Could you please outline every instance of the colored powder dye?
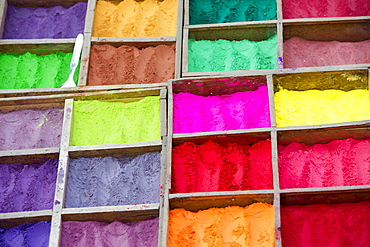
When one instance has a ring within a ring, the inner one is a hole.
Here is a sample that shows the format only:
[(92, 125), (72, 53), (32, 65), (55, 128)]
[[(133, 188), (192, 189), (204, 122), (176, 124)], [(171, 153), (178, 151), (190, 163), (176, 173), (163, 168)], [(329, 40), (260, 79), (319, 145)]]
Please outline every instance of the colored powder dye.
[(305, 40), (297, 37), (294, 37), (284, 42), (284, 68), (311, 67), (315, 67), (339, 65), (356, 64), (361, 64), (370, 63), (370, 40), (367, 40), (358, 42), (318, 41)]
[(247, 40), (237, 41), (231, 41), (222, 39), (213, 41), (209, 40), (199, 40), (189, 39), (188, 46), (188, 72), (200, 72), (223, 71), (245, 70), (266, 69), (273, 69), (277, 68), (277, 36), (275, 35), (267, 40), (259, 41), (251, 41)]
[(25, 246), (30, 247), (48, 247), (50, 233), (51, 223), (44, 221), (40, 221), (34, 224), (23, 224), (13, 227), (4, 229), (0, 228), (0, 246), (5, 247)]
[(66, 208), (77, 207), (110, 206), (119, 205), (127, 205), (153, 203), (159, 203), (160, 171), (161, 165), (160, 160), (161, 156), (159, 152), (154, 153), (148, 153), (129, 158), (117, 159), (112, 157), (98, 158), (86, 158), (72, 159), (69, 164), (65, 204)]
[(346, 122), (366, 120), (370, 120), (370, 102), (368, 90), (361, 89), (353, 90), (347, 92), (339, 90), (320, 90), (294, 91), (282, 89), (275, 94), (276, 122), (278, 127), (308, 125), (313, 125), (337, 123)]
[(200, 24), (225, 23), (230, 22), (242, 22), (251, 21), (272, 20), (276, 20), (276, 1), (272, 0), (223, 0), (219, 1), (205, 0), (190, 0), (189, 15), (191, 25)]
[(94, 247), (109, 246), (132, 247), (140, 246), (147, 247), (158, 247), (158, 231), (159, 219), (155, 218), (150, 220), (126, 223), (126, 224), (116, 221), (108, 223), (104, 222), (89, 221), (85, 222), (71, 221), (62, 222), (61, 247), (68, 247), (72, 246), (77, 247), (87, 247), (85, 246)]
[(55, 189), (55, 185), (58, 161), (59, 160), (49, 160), (43, 163), (27, 165), (23, 164), (0, 164), (0, 189), (2, 192), (0, 195), (0, 213), (43, 210), (52, 209)]
[(370, 140), (356, 140), (351, 138), (344, 140), (335, 140), (326, 144), (316, 144), (311, 146), (303, 143), (293, 142), (286, 146), (279, 145), (279, 164), (281, 189), (290, 188), (324, 187), (333, 186), (342, 186), (365, 185), (370, 184), (370, 174), (369, 167), (370, 153), (367, 151), (370, 150)]
[(174, 78), (175, 58), (175, 45), (169, 46), (165, 45), (161, 45), (154, 47), (150, 47), (139, 49), (133, 46), (121, 46), (117, 48), (109, 45), (94, 45), (91, 50), (89, 68), (88, 85), (101, 85), (124, 84), (130, 84), (153, 83), (166, 82), (170, 79)]
[(177, 246), (180, 247), (215, 246), (265, 246), (263, 247), (275, 246), (274, 214), (274, 210), (273, 206), (265, 203), (255, 203), (244, 208), (236, 206), (223, 208), (212, 208), (194, 213), (183, 209), (175, 209), (170, 211), (169, 230), (169, 237), (168, 246), (173, 247)]
[(161, 140), (160, 125), (160, 105), (159, 96), (148, 96), (139, 100), (130, 103), (116, 102), (84, 101), (75, 101), (74, 103), (72, 127), (71, 146), (108, 144), (121, 143), (128, 143)]
[(270, 127), (270, 120), (268, 96), (267, 86), (261, 86), (255, 91), (250, 91), (238, 92), (230, 95), (210, 96), (200, 96), (188, 93), (182, 93), (174, 94), (174, 133), (187, 133), (244, 129)]
[(62, 38), (75, 38), (79, 33), (83, 33), (84, 31), (85, 18), (87, 6), (87, 2), (80, 2), (72, 6), (68, 7), (57, 6), (48, 8), (19, 7), (8, 5), (7, 13), (4, 30), (3, 39), (40, 39), (51, 38), (55, 39)]
[(328, 204), (298, 205), (292, 206), (281, 206), (281, 221), (282, 245), (285, 247), (308, 246), (323, 247), (350, 246), (368, 246), (370, 241), (370, 200), (358, 203)]
[(270, 140), (264, 140), (256, 143), (251, 146), (249, 145), (234, 143), (229, 143), (222, 145), (209, 141), (201, 145), (197, 145), (191, 142), (186, 142), (173, 148), (172, 161), (172, 180), (171, 193), (178, 193), (200, 192), (221, 191), (268, 189), (273, 189), (272, 174), (272, 161), (271, 144)]
[(94, 22), (94, 29), (93, 36), (104, 37), (145, 37), (168, 36), (176, 36), (177, 13), (178, 5), (178, 0), (145, 0), (141, 1), (131, 0), (125, 0), (116, 4), (106, 1), (98, 0), (96, 6)]
[(370, 16), (370, 2), (367, 0), (302, 0), (298, 1), (294, 0), (283, 0), (283, 15), (285, 19), (298, 18), (309, 18), (332, 17), (339, 17), (362, 16)]
[(63, 109), (49, 109), (45, 110), (23, 110), (4, 113), (0, 113), (0, 150), (6, 150), (27, 149), (40, 148), (59, 147), (61, 135), (63, 119)]
[[(18, 89), (41, 88), (56, 88), (60, 86), (68, 79), (70, 68), (70, 62), (72, 57), (72, 53), (65, 53), (59, 52), (46, 55), (36, 55), (28, 52), (21, 55), (6, 53), (0, 53), (0, 89)], [(78, 81), (78, 76), (79, 66), (73, 80)]]

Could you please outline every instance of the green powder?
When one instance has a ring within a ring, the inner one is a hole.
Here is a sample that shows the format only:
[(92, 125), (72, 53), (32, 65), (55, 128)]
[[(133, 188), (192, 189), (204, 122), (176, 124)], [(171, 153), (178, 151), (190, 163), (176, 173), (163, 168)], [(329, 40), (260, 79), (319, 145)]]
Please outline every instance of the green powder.
[(237, 41), (222, 40), (222, 39), (214, 41), (208, 40), (201, 40), (197, 41), (193, 39), (189, 39), (188, 60), (188, 72), (195, 72), (225, 71), (244, 70), (267, 69), (273, 69), (277, 68), (277, 36), (275, 35), (267, 40), (259, 41), (251, 41), (247, 40)]
[(149, 96), (137, 101), (128, 103), (118, 102), (84, 101), (74, 101), (72, 129), (71, 146), (90, 145), (121, 143), (129, 143), (159, 140), (161, 139), (160, 130), (160, 103), (159, 96)]
[[(28, 52), (22, 55), (6, 53), (0, 53), (0, 89), (18, 89), (41, 88), (56, 88), (63, 84), (67, 79), (69, 75), (69, 69), (72, 53), (65, 53), (59, 52), (47, 55), (36, 55)], [(74, 76), (75, 81), (77, 83), (79, 67)]]

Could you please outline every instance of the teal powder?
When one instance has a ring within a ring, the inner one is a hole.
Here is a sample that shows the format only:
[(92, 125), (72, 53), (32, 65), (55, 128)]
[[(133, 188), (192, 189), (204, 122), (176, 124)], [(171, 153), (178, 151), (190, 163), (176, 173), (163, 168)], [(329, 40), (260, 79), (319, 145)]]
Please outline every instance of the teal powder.
[(189, 39), (188, 60), (188, 72), (195, 72), (226, 71), (265, 69), (277, 69), (277, 36), (275, 35), (267, 40), (259, 41), (251, 41), (247, 40), (237, 41), (222, 40), (222, 39), (214, 41), (208, 40), (201, 40), (197, 41), (193, 39)]
[(277, 20), (276, 13), (276, 0), (190, 0), (189, 11), (190, 25), (203, 24), (222, 23), (235, 22), (245, 22), (250, 21), (273, 20)]

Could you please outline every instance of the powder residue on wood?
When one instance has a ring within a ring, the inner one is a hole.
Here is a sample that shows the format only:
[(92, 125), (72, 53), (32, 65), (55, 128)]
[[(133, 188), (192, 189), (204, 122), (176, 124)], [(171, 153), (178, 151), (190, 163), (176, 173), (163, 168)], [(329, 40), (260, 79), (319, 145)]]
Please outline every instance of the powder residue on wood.
[(74, 103), (72, 127), (71, 146), (108, 144), (119, 143), (128, 143), (161, 140), (160, 129), (160, 105), (159, 96), (148, 96), (140, 99), (133, 99), (133, 102), (124, 103), (124, 102), (85, 101), (75, 101)]
[(104, 37), (147, 37), (170, 36), (176, 36), (177, 13), (178, 7), (178, 0), (145, 0), (141, 1), (131, 0), (126, 0), (120, 1), (118, 4), (107, 1), (99, 0), (97, 2), (94, 19), (94, 27), (93, 36)]
[(175, 60), (175, 45), (160, 45), (153, 47), (149, 47), (140, 49), (133, 46), (128, 46), (124, 45), (117, 48), (110, 45), (94, 45), (91, 49), (89, 67), (88, 85), (104, 85), (153, 83), (166, 82), (170, 79), (174, 78)]
[(368, 246), (370, 242), (370, 200), (357, 203), (329, 204), (297, 205), (281, 207), (281, 222), (282, 245), (285, 247), (310, 246), (320, 247), (353, 246)]
[(59, 147), (62, 128), (63, 116), (63, 109), (49, 109), (45, 110), (22, 110), (5, 113), (0, 113), (0, 150), (5, 150), (28, 149), (38, 148)]
[(366, 120), (370, 120), (370, 102), (368, 90), (360, 89), (348, 91), (334, 90), (317, 90), (297, 91), (282, 89), (280, 91), (275, 93), (275, 104), (277, 127), (292, 126), (313, 125), (337, 123)]
[(270, 140), (264, 140), (251, 145), (232, 143), (220, 144), (210, 141), (200, 145), (190, 142), (186, 142), (173, 148), (172, 161), (172, 180), (171, 193), (177, 193), (204, 192), (217, 191), (249, 190), (268, 189), (273, 189), (272, 172), (271, 144)]
[(270, 127), (270, 118), (267, 86), (260, 86), (257, 90), (240, 92), (228, 95), (210, 96), (201, 96), (183, 92), (174, 94), (174, 133), (187, 133), (244, 129), (259, 128)]
[(255, 203), (246, 207), (241, 207), (235, 206), (223, 208), (212, 208), (196, 212), (188, 211), (184, 209), (174, 209), (170, 211), (169, 230), (169, 234), (168, 247), (191, 247), (232, 246), (250, 246), (271, 247), (275, 246), (274, 211), (273, 205), (262, 203)]

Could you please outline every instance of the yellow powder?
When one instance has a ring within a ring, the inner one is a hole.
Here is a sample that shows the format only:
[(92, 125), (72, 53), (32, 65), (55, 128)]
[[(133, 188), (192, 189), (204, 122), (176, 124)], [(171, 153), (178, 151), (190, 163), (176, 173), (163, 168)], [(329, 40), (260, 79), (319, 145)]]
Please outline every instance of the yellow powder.
[(233, 247), (246, 247), (259, 246), (264, 247), (275, 246), (274, 225), (274, 211), (273, 206), (265, 203), (255, 203), (246, 207), (241, 207), (235, 206), (223, 208), (212, 208), (194, 213), (183, 209), (175, 209), (170, 211), (169, 232), (169, 247), (214, 247), (218, 246)]
[(177, 0), (166, 0), (162, 1), (156, 0), (146, 0), (138, 2), (134, 0), (123, 0), (117, 5), (107, 1), (100, 0), (97, 3), (94, 20), (94, 27), (93, 36), (102, 37), (148, 37), (171, 36), (176, 36), (177, 9), (178, 7)]
[(358, 121), (370, 119), (370, 102), (368, 90), (361, 89), (353, 90), (347, 92), (339, 90), (327, 90), (321, 91), (317, 90), (297, 91), (293, 91), (282, 89), (279, 92), (275, 93), (275, 99), (276, 119), (278, 127), (290, 126), (313, 125)]

